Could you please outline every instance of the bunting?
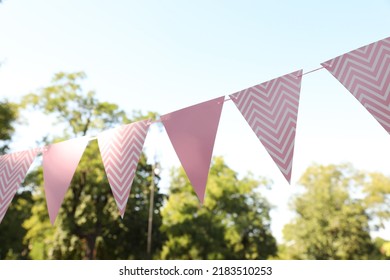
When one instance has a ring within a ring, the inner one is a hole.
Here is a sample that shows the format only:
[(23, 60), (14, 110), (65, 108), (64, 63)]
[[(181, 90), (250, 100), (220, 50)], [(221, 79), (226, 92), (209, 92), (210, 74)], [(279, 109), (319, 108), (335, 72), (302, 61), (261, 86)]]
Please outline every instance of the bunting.
[(347, 53), (320, 64), (326, 69), (361, 103), (382, 126), (390, 134), (390, 37), (389, 37)]
[(43, 165), (44, 185), (48, 210), (51, 223), (54, 224), (56, 218), (61, 205), (76, 169), (89, 140), (87, 137), (82, 137), (50, 145), (43, 153)]
[[(294, 72), (229, 95), (232, 100), (289, 183), (291, 179), (301, 84), (302, 70)], [(224, 101), (224, 96), (217, 98), (172, 112), (161, 116), (161, 120), (177, 155), (201, 203), (203, 204), (210, 165)], [(390, 37), (347, 53), (322, 63), (323, 67), (307, 72), (306, 74), (325, 68), (350, 91), (353, 96), (363, 105), (388, 133), (390, 133)], [(114, 129), (102, 132), (97, 137), (103, 163), (114, 198), (121, 216), (123, 218), (137, 167), (150, 124), (150, 120), (143, 120)], [(43, 149), (43, 162), (44, 184), (50, 221), (53, 225), (73, 176), (90, 138), (83, 137), (50, 145)], [(41, 148), (0, 156), (0, 223), (34, 159)]]
[(273, 159), (288, 182), (290, 183), (291, 177), (296, 129), (299, 101), (299, 97), (301, 85), (302, 70), (297, 71), (269, 81), (246, 89), (230, 95), (232, 100)]
[(195, 105), (167, 114), (161, 117), (162, 121), (173, 146), (179, 159), (201, 203), (203, 203), (210, 165), (217, 131), (224, 101), (224, 96)]
[(97, 137), (100, 151), (105, 169), (116, 203), (122, 218), (123, 218), (125, 211), (132, 184), (143, 147), (144, 143), (150, 123), (149, 120), (144, 120), (117, 128), (100, 133)]
[(3, 219), (6, 212), (12, 200), (25, 177), (27, 172), (36, 156), (39, 150), (37, 149), (31, 149), (33, 150), (28, 150), (4, 155), (0, 157), (0, 224)]

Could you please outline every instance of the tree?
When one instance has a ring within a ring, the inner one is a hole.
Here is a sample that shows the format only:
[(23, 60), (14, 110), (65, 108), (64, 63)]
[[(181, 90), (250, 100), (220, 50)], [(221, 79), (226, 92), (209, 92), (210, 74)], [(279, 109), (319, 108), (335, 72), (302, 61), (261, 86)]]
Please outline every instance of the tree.
[[(97, 142), (93, 141), (87, 147), (76, 171), (59, 213), (54, 228), (49, 223), (43, 188), (42, 169), (36, 170), (34, 174), (34, 206), (32, 210), (33, 215), (23, 224), (28, 231), (25, 240), (31, 249), (31, 258), (72, 259), (108, 259), (151, 258), (146, 253), (146, 240), (149, 198), (149, 187), (151, 183), (151, 167), (146, 161), (146, 157), (142, 155), (133, 184), (124, 219), (121, 219), (108, 183), (101, 160)], [(50, 141), (55, 141), (88, 135), (93, 135), (101, 131), (130, 121), (124, 112), (115, 104), (99, 101), (93, 91), (84, 94), (79, 81), (86, 77), (84, 73), (57, 73), (54, 78), (51, 85), (42, 89), (37, 93), (27, 95), (22, 102), (25, 107), (32, 106), (39, 109), (56, 120), (58, 126), (63, 128), (63, 135)], [(161, 216), (159, 210), (163, 201), (163, 195), (159, 193), (158, 180), (156, 176), (155, 188), (154, 227), (158, 228), (161, 224)], [(158, 231), (154, 231), (154, 254), (156, 254), (161, 246), (163, 237)], [(146, 117), (138, 113), (134, 113), (133, 121)], [(150, 113), (149, 117), (155, 116)]]
[(387, 258), (388, 259), (390, 259), (390, 242), (386, 242), (382, 245), (381, 249), (383, 253)]
[[(26, 231), (22, 226), (23, 221), (30, 215), (29, 211), (32, 202), (31, 198), (31, 194), (20, 189), (16, 194), (5, 216), (0, 225), (0, 259), (22, 259), (27, 257), (28, 251), (26, 247), (23, 243), (23, 238), (26, 232)], [(18, 110), (17, 105), (4, 100), (0, 104), (0, 155), (2, 155), (9, 151), (9, 144), (14, 132), (14, 124), (18, 117)]]
[[(305, 192), (294, 199), (292, 206), (297, 215), (293, 221), (285, 226), (283, 231), (286, 242), (285, 246), (286, 256), (293, 259), (365, 259), (369, 258), (374, 249), (369, 232), (369, 216), (363, 200), (358, 196), (362, 181), (362, 177), (350, 165), (331, 165), (327, 166), (313, 165), (307, 169), (300, 180), (300, 184), (305, 188)], [(356, 194), (354, 198), (352, 192)]]
[(390, 178), (380, 173), (375, 172), (371, 173), (361, 173), (364, 179), (363, 184), (363, 191), (365, 195), (364, 202), (365, 206), (370, 214), (374, 219), (374, 229), (385, 228), (385, 222), (390, 219)]
[(174, 171), (168, 201), (162, 212), (163, 220), (162, 231), (167, 234), (167, 240), (163, 246), (161, 259), (265, 259), (276, 254), (276, 242), (270, 231), (270, 204), (260, 195), (258, 185), (264, 186), (268, 184), (267, 180), (258, 181), (249, 176), (237, 180), (237, 173), (228, 167), (221, 157), (216, 157), (211, 167), (204, 204), (201, 206), (182, 168)]
[(11, 103), (6, 100), (2, 101), (0, 101), (0, 124), (1, 128), (0, 133), (0, 155), (4, 154), (9, 148), (9, 146), (8, 146), (14, 132), (14, 124), (17, 119), (18, 115), (17, 107), (16, 104)]
[(0, 225), (0, 259), (24, 259), (28, 258), (28, 248), (23, 242), (26, 231), (22, 226), (23, 221), (30, 216), (30, 211), (32, 204), (31, 193), (22, 191), (16, 194), (12, 202), (9, 207), (5, 216)]
[(375, 245), (375, 250), (371, 258), (371, 259), (388, 260), (390, 259), (390, 242), (380, 237), (376, 237), (373, 241), (374, 247)]

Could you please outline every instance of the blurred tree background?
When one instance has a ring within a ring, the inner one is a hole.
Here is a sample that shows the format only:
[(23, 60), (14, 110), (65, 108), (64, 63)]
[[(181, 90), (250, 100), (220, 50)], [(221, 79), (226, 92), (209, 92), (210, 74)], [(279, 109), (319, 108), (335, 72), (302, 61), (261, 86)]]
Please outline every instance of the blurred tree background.
[[(96, 140), (89, 144), (77, 169), (61, 208), (54, 227), (49, 222), (44, 193), (42, 168), (40, 167), (31, 172), (26, 179), (22, 193), (27, 193), (30, 199), (30, 205), (24, 208), (26, 212), (15, 231), (23, 227), (24, 236), (16, 242), (19, 246), (7, 250), (8, 258), (57, 259), (146, 259), (151, 258), (158, 253), (164, 239), (163, 233), (154, 229), (153, 236), (153, 250), (150, 256), (146, 252), (149, 199), (152, 167), (147, 163), (145, 155), (142, 155), (132, 187), (125, 217), (121, 220), (105, 174)], [(81, 82), (85, 77), (85, 73), (59, 73), (54, 76), (51, 85), (31, 94), (25, 96), (21, 104), (22, 108), (34, 108), (41, 111), (56, 121), (56, 127), (62, 131), (62, 135), (54, 137), (45, 137), (44, 142), (55, 142), (70, 138), (88, 135), (93, 135), (102, 130), (148, 117), (153, 119), (154, 113), (144, 116), (138, 113), (134, 113), (131, 119), (115, 104), (98, 101), (93, 90), (85, 93), (81, 86)], [(160, 209), (163, 201), (164, 195), (159, 192), (158, 183), (159, 177), (154, 177), (155, 193), (154, 197), (153, 226), (157, 229), (161, 226), (161, 218)], [(5, 221), (0, 226), (0, 236), (6, 235)], [(9, 244), (8, 239), (1, 244)], [(6, 216), (13, 218), (8, 211)]]
[(296, 212), (296, 218), (284, 227), (284, 237), (286, 242), (280, 249), (280, 257), (286, 259), (312, 259), (327, 260), (350, 259), (378, 259), (386, 258), (386, 242), (380, 239), (372, 240), (370, 236), (370, 227), (374, 230), (384, 226), (383, 222), (388, 219), (390, 211), (390, 205), (388, 201), (390, 194), (390, 179), (380, 174), (359, 172), (350, 165), (330, 165), (326, 166), (314, 165), (307, 169), (301, 178), (299, 183), (305, 188), (305, 192), (294, 199), (291, 206), (292, 210)]
[[(153, 169), (143, 153), (141, 157), (131, 191), (125, 216), (121, 219), (105, 174), (96, 139), (87, 146), (65, 198), (54, 226), (50, 225), (44, 193), (42, 167), (36, 167), (30, 172), (14, 198), (0, 226), (0, 259), (390, 259), (390, 240), (370, 237), (373, 232), (385, 227), (385, 222), (390, 219), (390, 178), (380, 173), (361, 172), (348, 165), (310, 166), (302, 176), (299, 183), (303, 191), (291, 201), (291, 209), (296, 213), (295, 217), (284, 229), (284, 242), (277, 244), (271, 230), (270, 204), (261, 192), (272, 185), (268, 180), (247, 175), (242, 178), (219, 157), (214, 158), (211, 166), (204, 205), (200, 204), (182, 168), (172, 170), (170, 187), (167, 195), (160, 192), (158, 176), (152, 176)], [(85, 92), (81, 86), (85, 73), (59, 73), (55, 75), (50, 85), (25, 96), (19, 105), (4, 100), (0, 102), (0, 155), (10, 151), (9, 146), (20, 112), (37, 109), (56, 123), (39, 144), (43, 145), (81, 136), (93, 136), (103, 130), (146, 118), (156, 119), (156, 113), (142, 114), (136, 111), (129, 115), (116, 104), (100, 101), (93, 91)], [(152, 252), (147, 254), (147, 236), (149, 200), (153, 177), (154, 189)]]
[(10, 142), (15, 129), (14, 130), (14, 125), (17, 119), (18, 115), (18, 109), (17, 104), (12, 103), (7, 100), (2, 100), (4, 101), (0, 101), (0, 122), (1, 126), (0, 135), (0, 154), (4, 154), (8, 149), (9, 151), (9, 144)]
[[(0, 259), (8, 258), (9, 259), (23, 259), (28, 258), (28, 251), (26, 247), (23, 243), (23, 241), (26, 231), (22, 226), (23, 222), (29, 217), (32, 205), (32, 201), (31, 192), (24, 192), (22, 188), (20, 191), (18, 191), (8, 209), (0, 226)], [(6, 100), (4, 100), (0, 102), (0, 155), (9, 152), (9, 144), (12, 138), (15, 129), (13, 129), (18, 118), (18, 107), (17, 105)]]
[(199, 201), (194, 193), (193, 189), (186, 176), (183, 169), (176, 170), (173, 174), (168, 201), (162, 212), (163, 220), (162, 231), (167, 234), (167, 240), (164, 244), (161, 257), (165, 259), (266, 259), (277, 254), (276, 241), (272, 235), (270, 228), (270, 206), (266, 199), (260, 195), (260, 186), (266, 187), (269, 183), (265, 179), (258, 181), (248, 175), (239, 181), (238, 174), (227, 166), (222, 158), (216, 157), (210, 171), (204, 204), (200, 206)]

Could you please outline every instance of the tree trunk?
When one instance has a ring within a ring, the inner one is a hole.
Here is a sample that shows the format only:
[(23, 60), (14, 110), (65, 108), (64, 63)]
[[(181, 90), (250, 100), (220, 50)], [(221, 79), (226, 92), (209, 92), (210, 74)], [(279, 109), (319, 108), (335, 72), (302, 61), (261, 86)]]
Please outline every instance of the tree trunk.
[(96, 259), (96, 247), (95, 249), (96, 242), (96, 238), (93, 234), (93, 236), (89, 236), (86, 238), (87, 242), (86, 254), (86, 258), (89, 260), (93, 260)]

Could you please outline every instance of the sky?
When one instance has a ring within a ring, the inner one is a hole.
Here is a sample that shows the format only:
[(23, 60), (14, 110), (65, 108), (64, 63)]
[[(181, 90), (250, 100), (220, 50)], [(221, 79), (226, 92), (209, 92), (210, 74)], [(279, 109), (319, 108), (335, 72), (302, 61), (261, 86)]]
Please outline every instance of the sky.
[[(306, 72), (318, 68), (320, 63), (349, 51), (390, 36), (390, 0), (358, 1), (157, 1), (37, 0), (4, 0), (0, 7), (0, 97), (17, 102), (20, 97), (49, 84), (54, 73), (84, 71), (88, 77), (82, 86), (87, 90), (95, 90), (99, 99), (119, 104), (129, 113), (133, 110), (154, 111), (162, 115), (194, 104), (232, 93), (300, 69)], [(262, 176), (274, 181), (271, 189), (261, 191), (275, 207), (271, 212), (273, 233), (281, 242), (283, 225), (290, 221), (293, 216), (288, 203), (301, 190), (297, 182), (306, 168), (312, 164), (336, 164), (350, 162), (358, 169), (381, 172), (389, 176), (390, 136), (353, 96), (325, 69), (303, 76), (295, 144), (292, 184), (288, 184), (262, 145), (232, 102), (225, 102), (213, 154), (223, 156), (229, 166), (243, 176), (250, 172), (256, 177)], [(146, 152), (151, 158), (155, 153), (162, 165), (162, 189), (169, 187), (169, 169), (181, 165), (165, 132), (159, 132), (155, 126), (150, 129), (145, 146)], [(47, 119), (37, 116), (30, 118), (29, 126), (19, 126), (12, 144), (14, 151), (35, 147), (35, 141), (53, 131)], [(390, 225), (387, 230), (374, 234), (390, 238)]]

